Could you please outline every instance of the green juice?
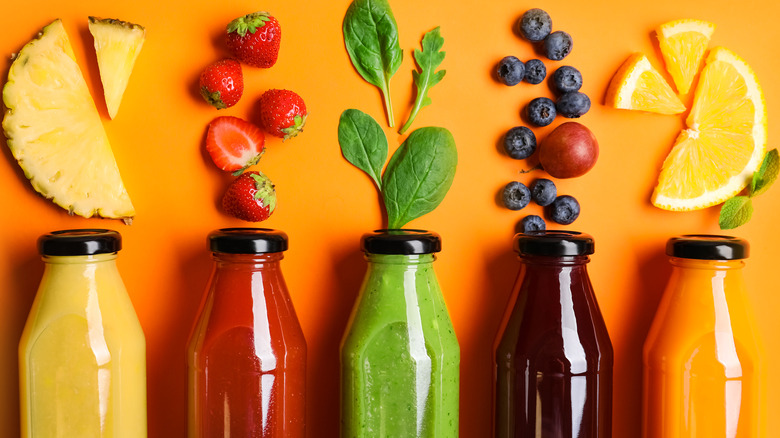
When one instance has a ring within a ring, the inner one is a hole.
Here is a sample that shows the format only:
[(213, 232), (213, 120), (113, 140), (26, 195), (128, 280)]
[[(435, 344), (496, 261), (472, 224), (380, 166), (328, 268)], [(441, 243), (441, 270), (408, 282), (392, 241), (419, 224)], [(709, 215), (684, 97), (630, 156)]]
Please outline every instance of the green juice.
[(342, 438), (421, 437), (454, 438), (458, 436), (459, 383), (459, 345), (433, 269), (434, 254), (409, 255), (368, 253), (369, 268), (342, 344)]

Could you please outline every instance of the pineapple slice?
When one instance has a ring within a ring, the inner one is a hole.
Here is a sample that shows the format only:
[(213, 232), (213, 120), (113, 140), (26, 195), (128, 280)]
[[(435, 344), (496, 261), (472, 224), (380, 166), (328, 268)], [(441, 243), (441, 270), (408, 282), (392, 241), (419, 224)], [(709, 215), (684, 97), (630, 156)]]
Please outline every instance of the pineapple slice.
[(7, 82), (3, 90), (3, 99), (6, 109), (2, 124), (8, 146), (35, 190), (70, 212), (85, 217), (97, 216), (130, 220), (135, 212), (122, 180), (102, 122), (77, 63), (62, 22), (58, 19), (44, 28), (37, 38), (27, 43), (18, 54), (10, 68)]
[(118, 110), (132, 70), (143, 45), (145, 37), (145, 28), (139, 25), (114, 19), (102, 19), (89, 16), (89, 30), (93, 37), (106, 104), (110, 118), (114, 119)]

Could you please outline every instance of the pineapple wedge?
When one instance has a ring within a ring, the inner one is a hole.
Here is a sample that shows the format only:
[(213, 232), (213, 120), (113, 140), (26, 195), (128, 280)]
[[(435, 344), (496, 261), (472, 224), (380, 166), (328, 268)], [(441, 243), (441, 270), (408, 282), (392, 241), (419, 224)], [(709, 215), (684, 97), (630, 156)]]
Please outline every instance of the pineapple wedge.
[(84, 217), (100, 216), (110, 218), (122, 218), (127, 222), (136, 214), (122, 180), (102, 122), (77, 63), (62, 22), (58, 19), (44, 28), (37, 38), (27, 43), (17, 55), (9, 70), (8, 80), (3, 89), (3, 100), (6, 108), (2, 124), (8, 146), (35, 190), (72, 213)]
[(116, 115), (133, 68), (145, 40), (145, 28), (139, 25), (114, 19), (102, 19), (89, 16), (89, 30), (93, 37), (106, 104), (110, 118), (114, 119)]

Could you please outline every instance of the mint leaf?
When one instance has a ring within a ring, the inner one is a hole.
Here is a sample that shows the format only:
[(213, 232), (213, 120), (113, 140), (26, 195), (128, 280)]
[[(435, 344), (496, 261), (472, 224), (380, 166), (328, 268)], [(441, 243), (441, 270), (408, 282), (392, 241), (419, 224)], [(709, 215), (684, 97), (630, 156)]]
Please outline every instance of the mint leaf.
[(421, 72), (415, 71), (412, 72), (414, 82), (417, 88), (417, 95), (412, 110), (408, 119), (401, 129), (399, 130), (399, 134), (403, 134), (411, 125), (421, 108), (430, 104), (431, 100), (427, 94), (429, 89), (441, 81), (446, 74), (445, 70), (436, 71), (436, 68), (441, 64), (445, 57), (445, 52), (440, 51), (444, 43), (444, 39), (440, 34), (440, 27), (436, 28), (426, 33), (421, 41), (422, 51), (414, 49), (414, 57)]
[(747, 196), (735, 196), (724, 203), (721, 209), (719, 220), (720, 229), (724, 230), (736, 228), (746, 223), (751, 219), (753, 211), (752, 200)]
[(755, 172), (751, 181), (749, 189), (749, 196), (753, 197), (763, 193), (768, 190), (768, 189), (777, 178), (780, 170), (780, 158), (777, 149), (774, 149), (766, 153), (766, 154), (758, 171)]

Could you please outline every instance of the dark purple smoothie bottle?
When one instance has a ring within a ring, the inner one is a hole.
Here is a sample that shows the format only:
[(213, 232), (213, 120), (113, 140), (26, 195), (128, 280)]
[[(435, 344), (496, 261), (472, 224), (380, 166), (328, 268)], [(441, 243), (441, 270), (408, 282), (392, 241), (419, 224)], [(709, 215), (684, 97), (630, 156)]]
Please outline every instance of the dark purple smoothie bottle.
[(521, 268), (496, 345), (495, 414), (494, 437), (499, 438), (611, 438), (611, 416), (613, 349), (588, 276), (586, 266), (595, 249), (592, 236), (572, 231), (547, 231), (530, 234), (518, 234), (515, 238), (515, 249), (521, 261)]

